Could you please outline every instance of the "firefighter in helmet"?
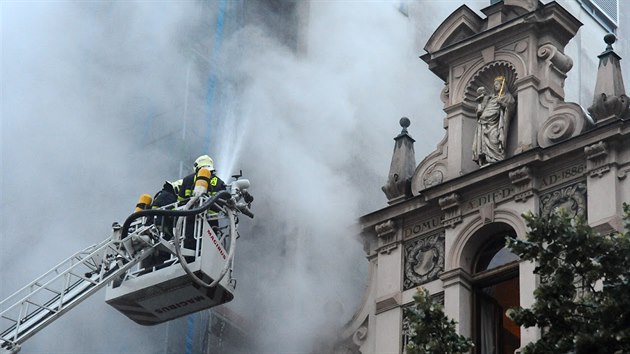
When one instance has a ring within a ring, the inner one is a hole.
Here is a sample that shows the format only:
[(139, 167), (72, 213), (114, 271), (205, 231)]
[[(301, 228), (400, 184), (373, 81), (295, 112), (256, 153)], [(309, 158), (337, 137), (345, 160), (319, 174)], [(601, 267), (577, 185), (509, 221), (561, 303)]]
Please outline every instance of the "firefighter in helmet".
[[(153, 210), (170, 206), (165, 209), (173, 209), (176, 205), (179, 189), (182, 183), (182, 179), (175, 181), (165, 181), (165, 182), (161, 190), (156, 193), (150, 206)], [(168, 216), (162, 216), (158, 215), (150, 218), (147, 220), (146, 225), (154, 224), (156, 227), (163, 235), (166, 240), (171, 240), (173, 237), (173, 218)], [(156, 249), (141, 262), (141, 267), (147, 269), (157, 265), (163, 264), (170, 257), (170, 253)]]
[(192, 197), (195, 183), (200, 178), (205, 178), (207, 177), (197, 175), (202, 168), (210, 171), (210, 176), (208, 181), (208, 194), (213, 195), (222, 190), (225, 190), (225, 184), (215, 173), (214, 164), (212, 158), (207, 155), (201, 155), (195, 161), (193, 167), (194, 172), (188, 176), (184, 177), (181, 185), (179, 189), (178, 200), (180, 201)]
[[(207, 155), (201, 155), (195, 161), (193, 167), (193, 173), (183, 178), (182, 183), (179, 189), (178, 201), (186, 200), (197, 195), (193, 195), (197, 179), (207, 178), (208, 189), (207, 194), (211, 196), (216, 194), (221, 191), (226, 189), (225, 183), (215, 174), (214, 164), (212, 158)], [(184, 247), (190, 249), (194, 249), (195, 245), (195, 240), (192, 234), (194, 227), (194, 217), (186, 217), (186, 229), (184, 243)], [(208, 177), (199, 174), (202, 169), (210, 170), (210, 173)], [(218, 226), (218, 220), (207, 220), (212, 227)], [(214, 213), (211, 208), (208, 213)]]

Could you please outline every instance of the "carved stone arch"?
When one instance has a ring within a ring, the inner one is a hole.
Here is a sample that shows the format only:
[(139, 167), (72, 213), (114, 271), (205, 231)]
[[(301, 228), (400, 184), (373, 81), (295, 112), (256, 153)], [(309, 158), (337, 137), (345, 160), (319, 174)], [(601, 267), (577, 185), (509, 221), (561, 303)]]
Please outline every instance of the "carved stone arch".
[[(527, 67), (525, 58), (521, 55), (513, 51), (505, 49), (501, 49), (496, 52), (495, 57), (497, 61), (504, 61), (510, 63), (512, 68), (513, 68), (517, 79), (525, 77), (529, 75), (530, 73)], [(516, 96), (517, 87), (514, 87), (514, 91), (512, 91)]]
[(516, 93), (516, 87), (515, 83), (518, 77), (516, 67), (511, 62), (503, 60), (497, 60), (485, 65), (475, 73), (475, 74), (467, 83), (463, 90), (464, 102), (474, 107), (475, 105), (476, 97), (478, 96), (477, 89), (482, 86), (486, 87), (488, 90), (492, 90), (494, 79), (498, 76), (502, 76), (506, 78), (507, 90), (512, 93)]
[(460, 232), (446, 255), (445, 264), (445, 271), (460, 268), (472, 274), (472, 269), (476, 253), (480, 248), (484, 241), (490, 237), (493, 231), (498, 231), (510, 228), (514, 231), (519, 238), (523, 238), (526, 233), (526, 226), (522, 217), (517, 213), (511, 210), (505, 209), (500, 209), (495, 211), (494, 221), (491, 223), (484, 223), (480, 215), (476, 215)]
[(478, 58), (480, 59), (470, 63), (464, 72), (463, 72), (458, 81), (456, 81), (456, 87), (453, 87), (453, 95), (451, 95), (453, 101), (450, 103), (458, 103), (465, 99), (464, 97), (464, 93), (468, 84), (469, 84), (471, 79), (478, 73), (480, 69), (484, 67), (488, 63), (482, 58)]

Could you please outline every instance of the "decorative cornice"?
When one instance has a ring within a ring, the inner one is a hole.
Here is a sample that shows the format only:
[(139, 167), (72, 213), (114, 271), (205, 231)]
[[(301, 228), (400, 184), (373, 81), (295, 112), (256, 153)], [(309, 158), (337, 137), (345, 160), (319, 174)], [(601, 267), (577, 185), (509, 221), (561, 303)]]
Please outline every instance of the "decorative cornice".
[(527, 166), (523, 166), (523, 167), (510, 171), (508, 175), (513, 185), (518, 186), (519, 186), (530, 183), (532, 179), (531, 169)]
[(445, 196), (441, 198), (439, 198), (438, 202), (442, 210), (447, 210), (452, 208), (459, 207), (461, 198), (459, 194), (455, 193), (451, 193), (451, 194)]
[(524, 166), (508, 172), (508, 175), (511, 182), (516, 188), (514, 198), (515, 201), (519, 202), (523, 202), (525, 201), (534, 195), (533, 184), (533, 175), (531, 170), (528, 166)]
[(379, 224), (374, 227), (378, 240), (379, 254), (390, 254), (394, 250), (398, 248), (398, 239), (396, 236), (396, 232), (398, 231), (398, 227), (397, 223), (392, 220), (388, 220), (384, 222)]
[(445, 289), (452, 286), (457, 285), (463, 285), (466, 289), (471, 290), (472, 288), (471, 286), (472, 278), (468, 272), (461, 268), (456, 268), (442, 273), (439, 277), (443, 282), (443, 288)]
[(445, 213), (444, 219), (442, 223), (445, 227), (454, 228), (458, 224), (462, 222), (461, 211), (460, 204), (461, 204), (460, 200), (461, 198), (459, 194), (455, 193), (452, 193), (441, 198), (439, 198), (438, 202), (441, 208)]
[(377, 235), (377, 237), (382, 238), (390, 235), (396, 232), (396, 223), (392, 220), (387, 220), (386, 222), (379, 224), (375, 226), (375, 230)]
[(603, 141), (585, 147), (584, 150), (587, 160), (587, 165), (589, 176), (594, 177), (601, 177), (610, 171), (614, 164), (616, 166), (615, 155), (613, 150), (609, 143)]
[(402, 297), (400, 292), (398, 292), (393, 294), (385, 296), (381, 298), (376, 300), (376, 307), (375, 311), (377, 315), (378, 314), (392, 309), (400, 306)]
[(584, 151), (588, 160), (594, 160), (603, 159), (607, 157), (608, 155), (608, 149), (607, 144), (603, 141), (601, 141), (597, 143), (589, 146), (584, 147)]

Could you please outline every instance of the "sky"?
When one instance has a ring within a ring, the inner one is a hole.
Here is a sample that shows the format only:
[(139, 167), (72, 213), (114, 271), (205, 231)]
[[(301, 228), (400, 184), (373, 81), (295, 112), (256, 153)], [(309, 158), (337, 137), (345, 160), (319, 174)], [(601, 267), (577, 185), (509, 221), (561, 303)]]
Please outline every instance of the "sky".
[[(448, 14), (462, 4), (458, 1), (406, 1), (407, 10), (401, 11), (401, 1), (312, 1), (300, 30), (305, 46), (297, 54), (269, 27), (253, 23), (225, 32), (219, 47), (208, 45), (209, 37), (216, 43), (219, 17), (216, 8), (191, 1), (68, 2), (5, 1), (0, 4), (1, 76), (0, 299), (5, 298), (73, 253), (110, 236), (112, 221), (122, 221), (131, 213), (140, 193), (154, 194), (164, 181), (186, 172), (197, 154), (210, 153), (223, 180), (242, 169), (252, 185), (254, 219), (242, 221), (235, 273), (239, 281), (232, 308), (246, 317), (259, 352), (309, 353), (330, 339), (330, 330), (347, 322), (358, 307), (367, 279), (367, 263), (355, 224), (359, 216), (387, 205), (381, 186), (386, 182), (395, 137), (400, 131), (399, 118), (410, 117), (418, 162), (435, 148), (443, 135), (439, 81), (418, 57), (431, 33)], [(106, 305), (102, 290), (30, 339), (23, 347), (24, 353), (164, 353), (169, 326), (141, 327)], [(216, 86), (215, 107), (208, 113), (208, 85), (212, 80)], [(204, 42), (211, 50), (211, 57), (200, 55), (194, 41)], [(209, 144), (197, 144), (206, 137), (209, 126), (212, 130)], [(192, 154), (180, 166), (181, 151)], [(477, 11), (486, 1), (468, 3)]]

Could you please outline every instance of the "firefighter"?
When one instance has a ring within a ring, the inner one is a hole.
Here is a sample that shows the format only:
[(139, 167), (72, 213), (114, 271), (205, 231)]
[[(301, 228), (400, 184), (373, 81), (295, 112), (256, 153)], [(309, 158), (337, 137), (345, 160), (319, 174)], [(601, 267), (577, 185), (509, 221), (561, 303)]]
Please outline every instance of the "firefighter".
[[(182, 179), (173, 182), (167, 181), (165, 182), (161, 190), (157, 192), (153, 199), (151, 206), (152, 209), (157, 209), (171, 204), (175, 205), (181, 184), (182, 184)], [(156, 216), (147, 220), (147, 225), (154, 224), (167, 241), (173, 238), (173, 218), (165, 216)], [(154, 266), (162, 264), (170, 258), (170, 253), (158, 250), (154, 250), (149, 256), (142, 261), (141, 267), (147, 269)]]
[(179, 190), (178, 199), (180, 201), (190, 198), (193, 194), (195, 183), (198, 177), (198, 172), (203, 168), (208, 169), (211, 173), (208, 183), (208, 194), (213, 195), (222, 190), (225, 190), (225, 184), (219, 177), (215, 175), (215, 171), (213, 161), (211, 157), (207, 155), (202, 155), (195, 160), (193, 168), (193, 173), (183, 178), (181, 186)]
[[(152, 209), (157, 209), (177, 202), (180, 188), (184, 180), (181, 179), (173, 182), (167, 181), (165, 182), (162, 188), (154, 197), (151, 205)], [(158, 228), (161, 228), (165, 235), (167, 240), (172, 237), (172, 229), (173, 227), (172, 218), (169, 217), (155, 216), (155, 223)]]
[[(217, 176), (215, 174), (214, 164), (212, 158), (207, 155), (201, 155), (195, 161), (193, 167), (193, 173), (183, 178), (178, 195), (178, 201), (186, 200), (193, 196), (195, 184), (198, 178), (209, 178), (208, 183), (208, 189), (207, 194), (211, 196), (216, 194), (221, 191), (226, 189), (225, 183)], [(186, 217), (186, 230), (185, 234), (184, 247), (190, 249), (194, 249), (196, 243), (192, 233), (194, 229), (194, 217)], [(206, 169), (210, 171), (210, 176), (208, 177), (198, 176), (198, 174), (201, 169)], [(219, 226), (217, 220), (209, 220), (209, 224), (213, 227)], [(212, 214), (212, 209), (210, 211)]]

